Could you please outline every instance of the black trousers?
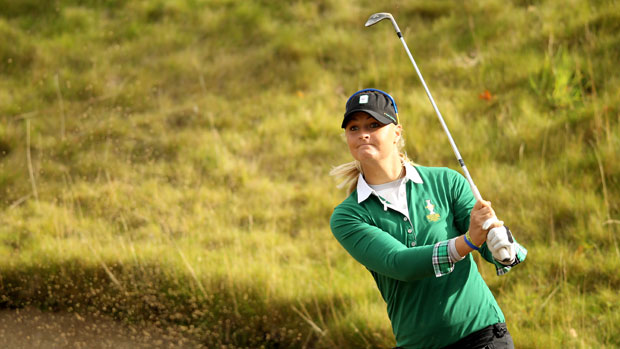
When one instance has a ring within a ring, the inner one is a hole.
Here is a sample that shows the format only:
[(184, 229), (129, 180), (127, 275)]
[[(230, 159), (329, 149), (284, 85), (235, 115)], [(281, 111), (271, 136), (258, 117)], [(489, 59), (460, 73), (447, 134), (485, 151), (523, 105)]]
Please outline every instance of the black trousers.
[[(508, 331), (505, 323), (497, 323), (470, 334), (462, 339), (443, 348), (444, 349), (514, 349), (513, 339)], [(393, 349), (398, 349), (401, 347), (396, 347)]]
[(461, 349), (465, 348), (472, 349), (514, 349), (514, 344), (511, 336), (508, 331), (505, 323), (498, 323), (482, 329), (471, 334), (450, 345), (443, 348), (444, 349)]

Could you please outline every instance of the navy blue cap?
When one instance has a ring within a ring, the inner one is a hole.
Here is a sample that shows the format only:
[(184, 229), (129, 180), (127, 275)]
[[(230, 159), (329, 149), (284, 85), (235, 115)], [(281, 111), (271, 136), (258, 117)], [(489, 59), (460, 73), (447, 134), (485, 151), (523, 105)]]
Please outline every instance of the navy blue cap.
[(341, 128), (344, 128), (348, 122), (351, 115), (357, 112), (364, 112), (368, 114), (384, 125), (391, 123), (398, 125), (398, 116), (395, 102), (390, 95), (380, 90), (374, 89), (363, 89), (353, 94), (346, 103), (346, 110)]

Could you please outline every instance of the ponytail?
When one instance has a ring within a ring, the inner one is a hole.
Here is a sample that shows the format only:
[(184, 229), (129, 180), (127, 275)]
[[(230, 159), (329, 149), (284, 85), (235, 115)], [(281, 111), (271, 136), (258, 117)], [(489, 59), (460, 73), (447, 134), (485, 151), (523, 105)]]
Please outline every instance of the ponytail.
[(351, 194), (355, 190), (357, 186), (359, 175), (364, 173), (363, 172), (360, 161), (355, 160), (354, 161), (342, 164), (334, 168), (330, 171), (329, 175), (337, 178), (341, 178), (344, 180), (336, 186), (340, 189), (347, 187), (347, 195)]

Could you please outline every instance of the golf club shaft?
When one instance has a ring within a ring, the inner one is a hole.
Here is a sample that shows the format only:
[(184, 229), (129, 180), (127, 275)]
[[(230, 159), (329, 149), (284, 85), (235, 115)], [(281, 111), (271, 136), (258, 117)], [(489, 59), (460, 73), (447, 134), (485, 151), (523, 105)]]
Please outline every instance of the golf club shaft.
[(448, 128), (436, 104), (414, 59), (411, 54), (409, 49), (402, 35), (398, 35), (407, 53), (409, 58), (413, 65), (431, 103), (442, 126), (448, 138), (457, 159), (471, 188), (471, 189), (476, 200), (481, 201), (483, 200), (479, 191), (474, 183), (472, 178), (468, 171), (466, 166), (454, 141)]
[[(479, 191), (474, 183), (472, 178), (462, 158), (447, 126), (434, 100), (416, 63), (403, 37), (393, 19), (391, 20), (397, 32), (398, 36), (404, 47), (407, 53), (409, 58), (413, 65), (420, 80), (431, 103), (442, 126), (448, 138), (457, 159), (471, 188), (473, 194), (477, 201), (481, 201), (483, 200)], [(506, 248), (499, 249), (500, 258), (504, 261), (510, 261), (510, 254)]]

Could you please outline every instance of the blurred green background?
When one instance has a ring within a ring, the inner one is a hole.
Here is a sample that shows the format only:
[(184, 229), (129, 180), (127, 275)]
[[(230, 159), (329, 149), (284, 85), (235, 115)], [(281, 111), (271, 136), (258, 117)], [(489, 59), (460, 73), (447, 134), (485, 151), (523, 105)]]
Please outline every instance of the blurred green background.
[(154, 324), (200, 340), (206, 347), (387, 347), (395, 345), (383, 302), (368, 272), (341, 249), (327, 225), (333, 208), (346, 196), (327, 174), (332, 167), (351, 160), (339, 126), (347, 97), (359, 88), (374, 87), (390, 92), (398, 102), (409, 156), (420, 165), (460, 168), (403, 48), (389, 23), (366, 28), (362, 25), (373, 12), (393, 13), (479, 188), (529, 252), (528, 261), (504, 277), (496, 277), (492, 265), (479, 262), (479, 268), (504, 311), (517, 348), (620, 347), (619, 269), (620, 193), (620, 111), (620, 4), (616, 1), (498, 1), (345, 1), (117, 0), (0, 0), (0, 307), (35, 306), (45, 310), (108, 315), (125, 322)]

